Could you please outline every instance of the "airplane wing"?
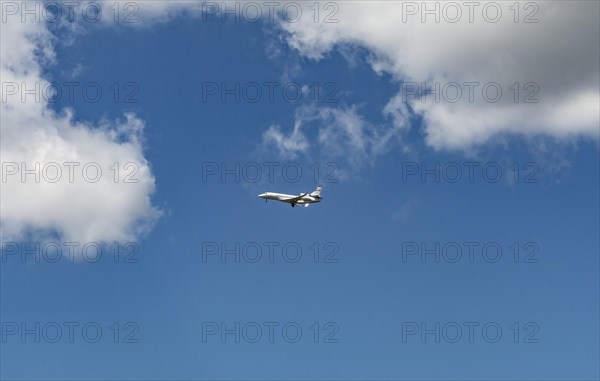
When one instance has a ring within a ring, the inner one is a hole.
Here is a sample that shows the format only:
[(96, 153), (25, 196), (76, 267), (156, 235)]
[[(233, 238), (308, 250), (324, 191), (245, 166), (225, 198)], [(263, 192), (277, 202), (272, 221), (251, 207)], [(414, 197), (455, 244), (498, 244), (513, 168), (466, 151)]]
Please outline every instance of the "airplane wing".
[(307, 195), (307, 193), (303, 193), (297, 197), (287, 199), (283, 200), (280, 200), (289, 203), (294, 203), (302, 198)]

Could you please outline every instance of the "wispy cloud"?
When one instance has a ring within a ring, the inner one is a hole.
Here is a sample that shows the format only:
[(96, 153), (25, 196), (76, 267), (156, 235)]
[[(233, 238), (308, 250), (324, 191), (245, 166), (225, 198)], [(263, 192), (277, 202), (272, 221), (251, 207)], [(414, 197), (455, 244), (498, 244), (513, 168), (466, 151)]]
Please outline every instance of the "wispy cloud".
[(386, 153), (394, 147), (399, 147), (401, 142), (401, 134), (403, 129), (394, 124), (377, 125), (367, 122), (364, 117), (359, 114), (357, 107), (345, 107), (337, 108), (311, 106), (298, 107), (295, 116), (294, 128), (287, 133), (278, 125), (269, 127), (263, 134), (262, 145), (264, 149), (274, 149), (281, 159), (294, 159), (300, 156), (305, 156), (318, 160), (330, 160), (346, 164), (353, 170), (360, 170), (366, 167), (373, 166), (378, 157)]

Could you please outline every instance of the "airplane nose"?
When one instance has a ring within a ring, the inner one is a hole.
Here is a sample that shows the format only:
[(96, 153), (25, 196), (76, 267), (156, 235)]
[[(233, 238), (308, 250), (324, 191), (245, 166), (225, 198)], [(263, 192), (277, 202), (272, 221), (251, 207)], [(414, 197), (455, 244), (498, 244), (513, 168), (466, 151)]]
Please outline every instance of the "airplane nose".
[(263, 194), (259, 194), (258, 197), (263, 198), (266, 196), (266, 193), (261, 193)]

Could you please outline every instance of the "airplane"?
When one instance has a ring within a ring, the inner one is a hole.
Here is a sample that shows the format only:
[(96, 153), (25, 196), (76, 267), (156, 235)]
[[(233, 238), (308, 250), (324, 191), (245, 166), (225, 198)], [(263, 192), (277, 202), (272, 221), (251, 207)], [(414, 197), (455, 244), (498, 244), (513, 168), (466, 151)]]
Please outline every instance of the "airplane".
[(317, 186), (316, 190), (309, 194), (305, 193), (301, 193), (299, 196), (286, 194), (268, 192), (264, 193), (258, 195), (258, 197), (265, 199), (265, 202), (272, 200), (289, 203), (293, 208), (296, 205), (302, 205), (306, 207), (313, 203), (317, 203), (323, 201), (320, 195), (322, 188)]

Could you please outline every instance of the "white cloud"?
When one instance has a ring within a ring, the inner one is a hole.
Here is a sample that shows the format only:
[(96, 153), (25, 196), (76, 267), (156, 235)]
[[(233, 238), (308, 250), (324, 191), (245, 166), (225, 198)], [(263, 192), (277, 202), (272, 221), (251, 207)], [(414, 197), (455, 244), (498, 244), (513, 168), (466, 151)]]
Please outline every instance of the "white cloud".
[[(520, 3), (519, 21), (531, 14), (539, 23), (514, 22), (513, 2), (499, 2), (503, 14), (497, 23), (487, 22), (482, 13), (486, 3), (481, 3), (473, 10), (473, 22), (469, 22), (469, 13), (463, 2), (455, 2), (462, 8), (462, 17), (458, 23), (447, 22), (455, 13), (443, 13), (446, 2), (364, 2), (338, 2), (337, 23), (314, 22), (313, 17), (304, 17), (295, 23), (281, 23), (281, 27), (288, 35), (287, 40), (290, 46), (311, 59), (323, 59), (327, 53), (341, 46), (360, 46), (369, 50), (372, 55), (370, 62), (375, 71), (391, 73), (397, 81), (426, 82), (430, 88), (437, 82), (443, 86), (452, 82), (460, 84), (463, 91), (469, 90), (464, 82), (479, 82), (472, 103), (465, 92), (460, 101), (453, 103), (428, 96), (425, 103), (414, 97), (404, 98), (401, 92), (383, 110), (398, 126), (404, 125), (409, 114), (405, 106), (410, 106), (412, 112), (423, 116), (425, 123), (425, 136), (427, 144), (437, 149), (456, 149), (467, 150), (488, 142), (500, 134), (507, 133), (525, 136), (546, 135), (567, 139), (582, 137), (597, 140), (599, 135), (600, 81), (600, 65), (599, 2), (572, 2), (550, 1), (537, 3), (539, 10)], [(431, 10), (438, 4), (440, 11), (440, 23), (434, 22), (434, 16), (429, 15), (423, 24), (420, 12), (413, 16), (407, 11), (410, 3), (420, 8), (425, 3)], [(481, 91), (484, 85), (493, 82), (499, 84), (504, 93), (498, 102), (492, 103), (483, 97)], [(538, 103), (523, 103), (523, 98), (535, 89), (525, 87), (530, 81), (540, 86), (537, 95)], [(509, 87), (516, 82), (520, 84), (519, 102), (514, 102), (514, 92)], [(495, 13), (491, 7), (486, 14), (489, 20)], [(310, 3), (303, 11), (310, 16)]]
[(284, 158), (295, 159), (299, 153), (306, 153), (309, 148), (308, 140), (301, 130), (302, 122), (297, 120), (292, 133), (287, 136), (282, 132), (280, 126), (274, 125), (268, 128), (263, 135), (263, 144), (266, 146), (273, 146), (278, 150), (280, 157)]
[[(155, 188), (155, 180), (143, 153), (143, 133), (144, 123), (133, 114), (126, 114), (122, 120), (95, 124), (74, 122), (72, 109), (57, 113), (50, 109), (43, 96), (36, 102), (32, 96), (22, 103), (20, 94), (10, 95), (5, 92), (7, 84), (14, 83), (21, 89), (32, 89), (39, 83), (42, 87), (47, 83), (42, 74), (43, 66), (55, 61), (53, 37), (43, 22), (23, 22), (17, 17), (8, 17), (2, 25), (1, 48), (1, 74), (3, 85), (3, 100), (1, 106), (1, 158), (3, 174), (0, 196), (1, 211), (0, 218), (1, 232), (0, 242), (19, 240), (32, 235), (42, 239), (57, 233), (63, 240), (85, 242), (133, 241), (155, 222), (160, 213), (149, 200)], [(19, 173), (13, 176), (8, 173), (15, 170), (11, 163), (25, 163), (27, 169), (34, 169), (36, 164), (52, 169), (45, 177), (40, 169), (40, 181), (36, 182), (34, 175), (27, 175), (23, 183)], [(99, 181), (92, 183), (82, 178), (81, 169), (87, 163), (96, 163), (104, 170)], [(74, 177), (71, 183), (65, 162), (81, 163), (74, 170)], [(62, 173), (61, 179), (53, 183), (56, 168), (46, 166), (52, 162), (58, 163)], [(116, 182), (109, 168), (116, 161), (122, 169)], [(124, 183), (125, 177), (137, 167), (136, 183)], [(126, 171), (125, 163), (133, 163)]]
[[(297, 109), (293, 131), (286, 135), (279, 126), (272, 126), (263, 133), (263, 148), (275, 147), (282, 159), (295, 159), (298, 155), (317, 156), (323, 160), (342, 161), (349, 164), (354, 169), (359, 169), (373, 165), (377, 157), (387, 152), (392, 148), (399, 145), (402, 129), (397, 127), (381, 126), (374, 125), (366, 121), (358, 112), (356, 107), (342, 108), (304, 106)], [(315, 136), (311, 145), (309, 136)]]

